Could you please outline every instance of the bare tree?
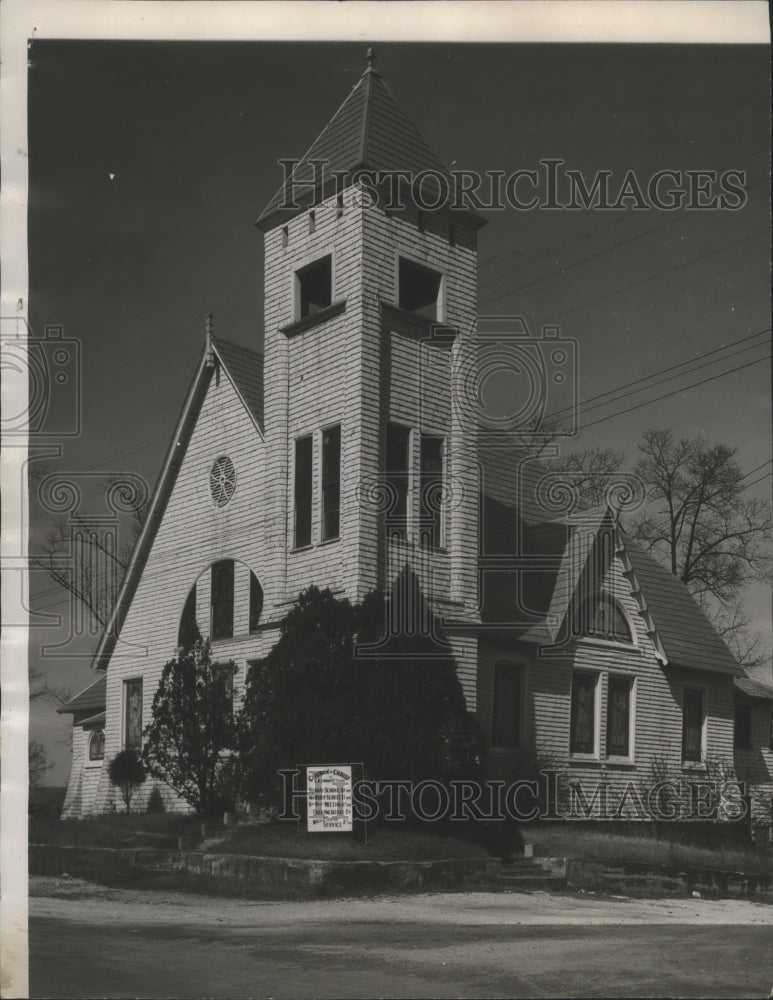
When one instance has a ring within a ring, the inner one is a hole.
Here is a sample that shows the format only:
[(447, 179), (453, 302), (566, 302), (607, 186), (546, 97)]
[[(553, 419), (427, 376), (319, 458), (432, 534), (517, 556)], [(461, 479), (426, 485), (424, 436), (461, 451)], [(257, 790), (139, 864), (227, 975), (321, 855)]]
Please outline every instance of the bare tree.
[(626, 462), (627, 457), (625, 453), (606, 448), (595, 447), (558, 458), (545, 460), (545, 464), (551, 471), (566, 474), (567, 480), (579, 495), (581, 503), (590, 506), (599, 506), (607, 497), (610, 484), (621, 471)]
[[(53, 518), (41, 541), (31, 545), (31, 563), (47, 571), (52, 580), (73, 597), (79, 609), (84, 609), (99, 629), (107, 626), (122, 581), (147, 512), (147, 490), (136, 488), (138, 476), (117, 473), (105, 477), (102, 493), (107, 496), (119, 496), (120, 521), (106, 529), (105, 520), (79, 512)], [(56, 475), (47, 468), (40, 468), (30, 476), (30, 484), (39, 499), (46, 489), (46, 484)], [(117, 530), (111, 530), (120, 524), (125, 538), (119, 543)], [(65, 480), (53, 489), (67, 490), (67, 484)]]
[(708, 442), (701, 438), (676, 440), (669, 430), (652, 430), (644, 433), (635, 472), (647, 486), (648, 509), (627, 527), (632, 537), (680, 578), (700, 604), (743, 665), (756, 666), (766, 658), (760, 642), (741, 606), (741, 596), (750, 583), (771, 581), (770, 529), (773, 523), (769, 502), (744, 497), (745, 476), (735, 457), (736, 449)]

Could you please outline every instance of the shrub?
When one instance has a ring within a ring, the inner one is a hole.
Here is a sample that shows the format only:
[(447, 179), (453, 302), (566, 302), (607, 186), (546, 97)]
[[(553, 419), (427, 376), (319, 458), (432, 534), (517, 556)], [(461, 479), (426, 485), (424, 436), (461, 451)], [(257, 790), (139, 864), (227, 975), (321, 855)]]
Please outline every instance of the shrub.
[(135, 749), (123, 749), (110, 762), (108, 770), (109, 779), (112, 785), (120, 789), (127, 813), (130, 812), (131, 802), (136, 789), (146, 781), (146, 774), (142, 762)]
[(146, 808), (147, 813), (152, 814), (161, 814), (165, 812), (165, 805), (163, 797), (158, 786), (155, 784), (149, 795)]
[(279, 641), (264, 660), (254, 664), (248, 674), (241, 739), (253, 800), (268, 807), (278, 804), (278, 769), (302, 763), (364, 762), (366, 778), (373, 780), (445, 780), (476, 775), (482, 744), (475, 718), (467, 711), (453, 656), (436, 622), (421, 634), (411, 634), (395, 612), (407, 605), (405, 589), (410, 587), (412, 620), (432, 620), (412, 577), (406, 573), (389, 597), (374, 592), (358, 607), (311, 586), (283, 620)]

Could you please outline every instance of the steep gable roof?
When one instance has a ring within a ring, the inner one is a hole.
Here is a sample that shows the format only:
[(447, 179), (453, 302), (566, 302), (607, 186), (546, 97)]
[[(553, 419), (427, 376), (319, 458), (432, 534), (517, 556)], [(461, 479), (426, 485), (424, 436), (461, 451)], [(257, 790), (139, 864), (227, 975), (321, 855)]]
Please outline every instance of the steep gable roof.
[(726, 645), (682, 582), (640, 547), (625, 537), (623, 544), (650, 613), (669, 664), (676, 666), (730, 675), (742, 675), (742, 670)]
[(212, 344), (242, 400), (252, 415), (259, 428), (263, 428), (263, 354), (214, 336)]
[[(385, 172), (398, 170), (407, 171), (413, 176), (429, 171), (448, 177), (448, 170), (400, 107), (381, 75), (370, 64), (331, 119), (292, 171), (293, 201), (299, 205), (313, 203), (332, 192), (335, 184), (334, 174), (349, 175), (358, 168)], [(266, 230), (297, 213), (298, 209), (283, 209), (286, 188), (283, 184), (260, 215), (256, 225)], [(319, 185), (319, 167), (315, 173), (314, 160), (324, 162), (324, 183)], [(485, 221), (472, 211), (467, 216), (476, 218), (481, 224)]]
[(57, 713), (64, 714), (75, 713), (86, 710), (97, 710), (106, 708), (106, 676), (102, 675), (58, 708)]
[(102, 634), (92, 661), (92, 669), (106, 669), (140, 580), (181, 466), (213, 374), (219, 362), (239, 395), (262, 438), (262, 355), (218, 338), (212, 338), (205, 348), (200, 359), (161, 470), (142, 531), (136, 543), (109, 622)]

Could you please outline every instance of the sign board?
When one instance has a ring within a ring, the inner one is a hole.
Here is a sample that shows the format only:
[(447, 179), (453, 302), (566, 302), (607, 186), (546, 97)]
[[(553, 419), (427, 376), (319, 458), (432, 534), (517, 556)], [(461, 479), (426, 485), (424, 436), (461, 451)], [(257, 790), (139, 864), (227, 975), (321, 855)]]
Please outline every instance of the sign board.
[(307, 828), (309, 832), (328, 832), (332, 831), (351, 832), (353, 828), (352, 787), (352, 765), (337, 765), (333, 766), (307, 766)]

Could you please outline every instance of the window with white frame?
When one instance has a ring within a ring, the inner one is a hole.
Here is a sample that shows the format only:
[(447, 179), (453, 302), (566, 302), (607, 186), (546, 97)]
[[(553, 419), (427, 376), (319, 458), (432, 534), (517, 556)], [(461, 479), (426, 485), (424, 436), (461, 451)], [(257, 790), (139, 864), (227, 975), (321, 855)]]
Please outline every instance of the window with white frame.
[(495, 748), (515, 749), (521, 745), (522, 713), (522, 666), (517, 663), (498, 661), (494, 663), (493, 694), (492, 725), (491, 745)]
[(598, 674), (587, 671), (575, 671), (572, 676), (570, 732), (570, 751), (571, 755), (596, 756), (598, 752), (597, 737), (598, 707), (597, 703), (598, 691)]
[(124, 748), (138, 750), (142, 749), (143, 707), (143, 681), (141, 677), (124, 681)]
[(103, 761), (105, 752), (105, 738), (104, 729), (100, 728), (96, 728), (90, 733), (88, 748), (88, 756), (89, 762), (98, 762)]
[(629, 759), (633, 757), (634, 684), (634, 679), (629, 676), (610, 674), (608, 678), (606, 727), (606, 753), (609, 758)]
[(683, 692), (683, 717), (682, 758), (685, 763), (702, 763), (704, 756), (705, 727), (706, 723), (705, 692), (702, 688), (685, 686)]

